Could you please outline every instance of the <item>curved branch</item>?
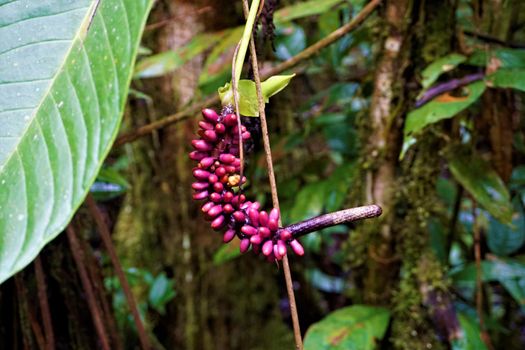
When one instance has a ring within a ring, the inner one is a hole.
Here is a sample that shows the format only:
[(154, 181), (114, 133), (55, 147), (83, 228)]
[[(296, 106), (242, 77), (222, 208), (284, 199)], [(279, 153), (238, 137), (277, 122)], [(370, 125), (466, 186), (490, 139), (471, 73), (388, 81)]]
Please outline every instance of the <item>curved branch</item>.
[(381, 207), (377, 205), (368, 205), (366, 206), (356, 207), (322, 215), (302, 221), (298, 223), (292, 224), (282, 228), (281, 230), (289, 230), (295, 238), (302, 236), (309, 233), (340, 224), (345, 224), (368, 218), (374, 218), (379, 216), (383, 213)]

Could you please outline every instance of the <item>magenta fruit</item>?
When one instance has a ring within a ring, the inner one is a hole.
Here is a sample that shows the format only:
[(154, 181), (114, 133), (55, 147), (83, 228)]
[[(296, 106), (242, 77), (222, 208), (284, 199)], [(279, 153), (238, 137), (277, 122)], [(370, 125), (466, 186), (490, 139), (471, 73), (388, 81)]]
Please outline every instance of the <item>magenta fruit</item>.
[[(189, 153), (189, 158), (199, 163), (192, 172), (196, 180), (192, 185), (194, 200), (207, 200), (201, 208), (212, 229), (217, 230), (226, 229), (222, 239), (226, 243), (230, 242), (237, 236), (240, 240), (240, 250), (243, 254), (251, 248), (257, 254), (262, 253), (270, 261), (283, 259), (287, 252), (288, 244), (297, 255), (304, 255), (304, 250), (300, 243), (294, 238), (290, 231), (279, 228), (280, 212), (275, 208), (268, 212), (260, 210), (260, 203), (256, 201), (247, 201), (246, 196), (240, 192), (240, 186), (246, 182), (246, 178), (240, 174), (241, 166), (241, 161), (239, 157), (239, 133), (238, 120), (235, 114), (227, 113), (219, 115), (213, 109), (204, 109), (202, 113), (205, 120), (199, 121), (199, 138), (192, 141), (192, 145), (195, 150)], [(240, 127), (242, 141), (250, 140), (251, 135), (244, 125)]]

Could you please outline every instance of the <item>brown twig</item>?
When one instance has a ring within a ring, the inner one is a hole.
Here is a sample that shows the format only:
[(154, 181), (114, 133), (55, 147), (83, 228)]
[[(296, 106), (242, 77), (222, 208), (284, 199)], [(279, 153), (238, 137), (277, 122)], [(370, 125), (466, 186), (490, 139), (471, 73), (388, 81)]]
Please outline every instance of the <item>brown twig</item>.
[(109, 230), (91, 194), (89, 194), (86, 199), (89, 210), (94, 219), (105, 247), (107, 251), (125, 295), (129, 307), (133, 317), (137, 330), (142, 349), (147, 350), (151, 349), (150, 342), (139, 314), (137, 305), (128, 282), (114, 248), (111, 238)]
[(21, 325), (24, 347), (28, 349), (34, 347), (33, 340), (27, 324), (28, 322), (33, 333), (39, 349), (44, 350), (45, 348), (45, 340), (41, 328), (34, 315), (27, 299), (27, 292), (21, 273), (14, 276), (16, 290), (19, 303), (19, 314), (21, 322), (24, 322)]
[(35, 276), (36, 278), (38, 292), (38, 296), (43, 323), (45, 335), (46, 350), (51, 350), (55, 349), (55, 342), (53, 329), (51, 316), (49, 306), (47, 293), (46, 289), (47, 289), (41, 260), (39, 254), (34, 261)]
[(481, 332), (480, 336), (483, 341), (488, 349), (492, 350), (493, 348), (489, 335), (485, 328), (483, 310), (483, 273), (481, 263), (481, 236), (480, 231), (481, 229), (478, 222), (478, 218), (476, 212), (476, 206), (474, 202), (472, 210), (473, 220), (474, 246), (474, 250), (476, 269), (476, 308), (479, 320), (480, 332)]
[[(272, 76), (283, 72), (312, 57), (322, 49), (332, 44), (359, 26), (375, 9), (383, 0), (371, 0), (351, 21), (310, 46), (295, 56), (260, 74), (261, 81)], [(202, 101), (196, 102), (180, 112), (167, 116), (149, 124), (140, 127), (128, 133), (123, 134), (115, 140), (114, 147), (120, 146), (134, 141), (157, 130), (167, 126), (184, 120), (191, 116), (196, 115), (201, 110), (206, 107), (218, 104), (221, 99), (215, 94)]]
[(96, 301), (93, 289), (84, 265), (84, 252), (77, 238), (73, 226), (70, 224), (66, 229), (66, 231), (71, 250), (84, 290), (92, 317), (96, 332), (101, 343), (102, 349), (106, 350), (110, 350), (109, 341), (104, 326), (99, 308)]
[(80, 243), (84, 252), (90, 252), (84, 255), (84, 261), (89, 278), (92, 283), (93, 288), (96, 299), (100, 306), (101, 317), (105, 323), (111, 344), (112, 344), (112, 350), (121, 350), (123, 349), (114, 317), (114, 313), (108, 302), (107, 292), (104, 286), (102, 272), (96, 258), (91, 250), (89, 243), (85, 240), (81, 240)]
[[(268, 174), (271, 190), (273, 206), (280, 211), (278, 195), (273, 165), (272, 155), (267, 124), (265, 112), (265, 104), (261, 86), (256, 49), (253, 34), (250, 39), (250, 52), (251, 60), (258, 101), (259, 116), (261, 121), (262, 134), (265, 153), (268, 170)], [(283, 267), (287, 291), (289, 299), (293, 327), (296, 350), (303, 350), (303, 344), (299, 320), (290, 267), (287, 254), (283, 256)], [(243, 9), (246, 17), (249, 11), (248, 0), (243, 0)], [(281, 218), (279, 218), (279, 226), (282, 226)]]

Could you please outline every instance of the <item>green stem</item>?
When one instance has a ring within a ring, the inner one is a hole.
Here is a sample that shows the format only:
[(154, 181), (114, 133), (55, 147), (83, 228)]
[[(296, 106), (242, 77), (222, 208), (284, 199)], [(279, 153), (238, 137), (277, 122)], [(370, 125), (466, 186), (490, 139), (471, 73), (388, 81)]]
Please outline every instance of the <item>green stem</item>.
[(233, 80), (234, 78), (237, 86), (241, 75), (242, 69), (246, 55), (247, 50), (250, 40), (260, 3), (260, 0), (252, 0), (251, 6), (246, 23), (235, 63), (235, 76), (231, 79)]

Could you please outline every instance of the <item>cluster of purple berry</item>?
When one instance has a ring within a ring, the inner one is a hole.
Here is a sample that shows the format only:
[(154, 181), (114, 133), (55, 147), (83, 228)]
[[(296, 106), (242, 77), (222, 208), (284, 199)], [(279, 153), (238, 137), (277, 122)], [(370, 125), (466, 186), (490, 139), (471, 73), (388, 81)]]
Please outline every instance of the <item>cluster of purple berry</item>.
[[(288, 244), (297, 255), (304, 255), (304, 247), (292, 236), (291, 232), (278, 226), (280, 212), (275, 208), (268, 212), (260, 210), (260, 203), (247, 201), (245, 195), (241, 193), (240, 187), (247, 179), (240, 176), (241, 164), (239, 156), (239, 129), (237, 116), (226, 111), (219, 115), (213, 109), (204, 109), (202, 113), (205, 120), (199, 122), (199, 138), (192, 141), (192, 145), (195, 150), (190, 153), (190, 158), (198, 162), (198, 166), (193, 169), (193, 175), (197, 180), (191, 185), (195, 192), (192, 197), (196, 200), (205, 200), (202, 210), (207, 220), (211, 221), (211, 227), (215, 230), (225, 230), (223, 241), (227, 243), (233, 240), (236, 236), (240, 239), (240, 250), (243, 254), (251, 248), (256, 254), (261, 253), (271, 261), (283, 259), (287, 252)], [(246, 127), (241, 126), (241, 136), (243, 141), (247, 141), (252, 137)]]

